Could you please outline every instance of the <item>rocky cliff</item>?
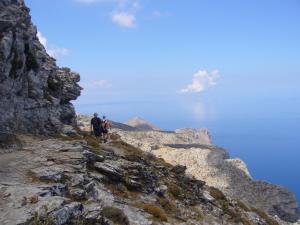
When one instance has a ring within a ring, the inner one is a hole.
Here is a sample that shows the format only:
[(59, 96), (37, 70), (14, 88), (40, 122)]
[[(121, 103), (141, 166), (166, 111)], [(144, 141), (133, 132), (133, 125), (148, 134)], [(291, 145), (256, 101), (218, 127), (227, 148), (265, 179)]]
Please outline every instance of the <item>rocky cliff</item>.
[(149, 132), (133, 131), (115, 130), (123, 140), (141, 149), (165, 160), (172, 165), (181, 165), (187, 167), (187, 173), (194, 176), (198, 179), (205, 181), (208, 185), (218, 188), (227, 196), (233, 199), (237, 199), (247, 203), (267, 212), (274, 216), (277, 216), (286, 221), (294, 222), (298, 219), (297, 211), (298, 205), (294, 194), (290, 192), (285, 188), (262, 181), (253, 180), (249, 172), (245, 163), (239, 159), (230, 159), (227, 151), (216, 146), (212, 145), (211, 139), (209, 133), (206, 129), (199, 130), (191, 129), (180, 129), (175, 132), (170, 132), (148, 131)]
[(70, 71), (70, 69), (57, 67), (55, 60), (49, 56), (37, 37), (37, 28), (32, 24), (28, 9), (24, 4), (23, 0), (1, 0), (0, 3), (0, 116), (0, 132), (5, 133), (24, 132), (44, 134), (53, 133), (62, 129), (64, 125), (75, 125), (75, 114), (74, 109), (70, 101), (76, 99), (80, 94), (81, 89), (77, 83), (80, 79), (78, 74)]

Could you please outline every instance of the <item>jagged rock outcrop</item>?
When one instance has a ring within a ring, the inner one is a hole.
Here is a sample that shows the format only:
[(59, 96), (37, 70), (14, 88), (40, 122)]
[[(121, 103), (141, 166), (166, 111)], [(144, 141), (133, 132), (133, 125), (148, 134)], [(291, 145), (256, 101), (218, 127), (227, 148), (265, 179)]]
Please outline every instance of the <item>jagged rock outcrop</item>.
[(80, 78), (78, 74), (70, 71), (68, 68), (58, 68), (54, 59), (49, 56), (37, 37), (37, 28), (32, 24), (28, 9), (25, 5), (23, 0), (1, 0), (0, 3), (0, 132), (11, 133), (17, 132), (37, 133), (41, 134), (53, 133), (62, 129), (64, 125), (74, 125), (76, 121), (74, 109), (70, 101), (76, 99), (80, 94), (81, 89), (77, 83)]
[(69, 141), (58, 139), (40, 139), (25, 136), (21, 138), (23, 142), (23, 149), (9, 154), (3, 154), (0, 160), (0, 225), (34, 225), (38, 224), (65, 225), (91, 224), (108, 225), (143, 225), (162, 224), (166, 225), (177, 224), (183, 225), (196, 224), (206, 224), (210, 225), (227, 224), (280, 225), (277, 221), (258, 210), (247, 206), (240, 202), (228, 199), (219, 190), (206, 186), (204, 182), (193, 177), (185, 174), (186, 167), (170, 165), (148, 153), (142, 151), (119, 140), (113, 141), (108, 144), (92, 147), (87, 144), (96, 140), (86, 135), (82, 137), (63, 137)]

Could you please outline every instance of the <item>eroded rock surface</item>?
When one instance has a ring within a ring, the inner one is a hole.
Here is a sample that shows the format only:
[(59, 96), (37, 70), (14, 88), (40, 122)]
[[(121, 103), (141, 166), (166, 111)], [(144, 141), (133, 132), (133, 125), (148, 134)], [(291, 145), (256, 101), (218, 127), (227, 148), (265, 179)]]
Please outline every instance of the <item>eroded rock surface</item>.
[(225, 150), (220, 149), (207, 146), (207, 147), (204, 146), (196, 148), (181, 148), (177, 146), (177, 148), (165, 147), (159, 149), (153, 152), (155, 155), (164, 159), (168, 162), (174, 165), (182, 165), (187, 167), (187, 172), (197, 178), (205, 181), (209, 185), (217, 188), (224, 192), (226, 196), (235, 199), (239, 199), (252, 205), (262, 210), (266, 211), (272, 215), (276, 215), (285, 220), (293, 222), (297, 220), (297, 202), (295, 196), (285, 188), (262, 181), (257, 181), (253, 180), (244, 162), (239, 159), (229, 159)]
[(59, 139), (47, 139), (43, 140), (23, 137), (23, 149), (18, 152), (3, 154), (0, 160), (0, 225), (35, 224), (71, 225), (84, 224), (98, 224), (102, 225), (113, 224), (147, 225), (158, 224), (242, 224), (268, 225), (271, 220), (275, 224), (280, 224), (273, 219), (224, 196), (221, 192), (206, 186), (204, 182), (193, 177), (185, 174), (186, 166), (173, 166), (154, 156), (118, 140), (93, 148), (89, 147), (83, 137), (72, 141), (66, 141)]
[(37, 37), (37, 28), (32, 24), (28, 9), (24, 4), (24, 0), (1, 0), (0, 3), (0, 116), (0, 131), (8, 133), (20, 132), (49, 134), (61, 130), (66, 125), (74, 125), (76, 121), (74, 109), (70, 101), (76, 99), (80, 94), (81, 89), (77, 83), (80, 79), (78, 74), (70, 71), (68, 68), (58, 68), (54, 59), (49, 56)]

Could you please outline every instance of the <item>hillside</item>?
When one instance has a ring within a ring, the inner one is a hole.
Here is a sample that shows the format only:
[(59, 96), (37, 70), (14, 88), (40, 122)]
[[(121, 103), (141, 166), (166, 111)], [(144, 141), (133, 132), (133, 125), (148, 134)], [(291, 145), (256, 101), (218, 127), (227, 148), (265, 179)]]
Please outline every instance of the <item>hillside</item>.
[(105, 145), (99, 145), (92, 137), (84, 135), (82, 136), (65, 137), (53, 139), (43, 139), (27, 136), (22, 136), (23, 147), (21, 151), (1, 155), (0, 195), (2, 200), (0, 204), (0, 223), (4, 225), (25, 224), (116, 224), (133, 224), (138, 225), (151, 224), (278, 224), (276, 221), (261, 211), (226, 197), (217, 189), (209, 187), (203, 182), (185, 174), (186, 167), (180, 166), (173, 166), (154, 156), (129, 145), (115, 137), (113, 141)]

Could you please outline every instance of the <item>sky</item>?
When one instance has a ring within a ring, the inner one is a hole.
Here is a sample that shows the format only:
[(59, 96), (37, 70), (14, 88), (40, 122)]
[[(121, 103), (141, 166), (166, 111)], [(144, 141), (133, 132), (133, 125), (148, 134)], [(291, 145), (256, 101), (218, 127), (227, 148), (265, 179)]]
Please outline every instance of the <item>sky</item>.
[[(237, 112), (237, 117), (245, 117), (249, 113), (255, 115), (265, 111), (265, 104), (274, 101), (290, 104), (299, 98), (300, 70), (300, 0), (191, 0), (187, 1), (159, 0), (24, 0), (30, 8), (33, 20), (38, 28), (38, 36), (50, 55), (54, 56), (60, 66), (67, 66), (81, 74), (81, 84), (84, 88), (82, 96), (74, 103), (78, 112), (91, 113), (98, 110), (100, 114), (106, 114), (116, 120), (123, 121), (135, 116), (146, 117), (166, 129), (173, 129), (179, 126), (201, 126), (222, 118), (232, 117)], [(178, 123), (178, 118), (186, 118), (186, 122)]]

